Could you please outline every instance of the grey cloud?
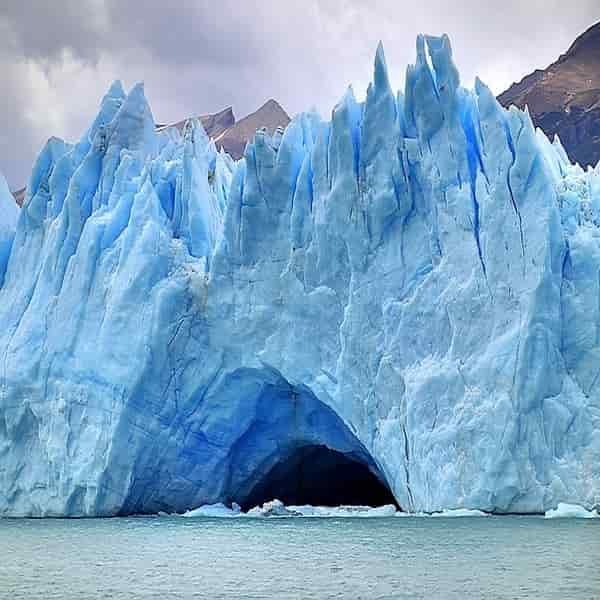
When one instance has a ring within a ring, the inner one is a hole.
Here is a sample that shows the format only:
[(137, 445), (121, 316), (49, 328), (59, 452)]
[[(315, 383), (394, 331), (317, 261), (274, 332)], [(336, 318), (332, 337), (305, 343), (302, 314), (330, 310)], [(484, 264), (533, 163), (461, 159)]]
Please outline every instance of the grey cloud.
[(566, 49), (574, 37), (600, 18), (600, 6), (597, 0), (577, 0), (566, 5), (560, 0), (505, 0), (501, 2), (423, 0), (419, 3), (395, 0), (327, 0), (283, 1), (185, 0), (169, 3), (159, 0), (123, 2), (116, 0), (5, 0), (0, 7), (0, 67), (5, 74), (0, 102), (0, 168), (14, 187), (24, 184), (37, 150), (50, 134), (75, 139), (95, 114), (99, 100), (112, 79), (121, 78), (128, 86), (142, 79), (157, 121), (170, 121), (232, 105), (239, 116), (253, 110), (270, 97), (276, 98), (291, 114), (315, 105), (326, 116), (351, 82), (360, 96), (371, 78), (372, 60), (378, 40), (383, 39), (392, 83), (402, 87), (406, 65), (414, 60), (414, 41), (417, 33), (450, 33), (464, 84), (469, 85), (477, 73), (498, 92), (536, 67), (544, 67)]
[(27, 117), (23, 112), (22, 107), (27, 105), (28, 101), (26, 89), (19, 80), (18, 69), (0, 60), (0, 69), (3, 74), (3, 91), (0, 96), (0, 170), (6, 175), (10, 185), (17, 188), (25, 182), (34, 157), (39, 150), (43, 140), (36, 132)]
[(209, 62), (216, 65), (247, 65), (259, 61), (268, 50), (262, 42), (260, 32), (260, 21), (257, 17), (260, 12), (249, 3), (227, 0), (221, 0), (217, 3), (182, 0), (166, 8), (163, 0), (148, 0), (144, 4), (144, 11), (140, 11), (138, 2), (122, 2), (118, 0), (107, 0), (106, 7), (113, 48), (131, 48), (142, 47), (148, 50), (150, 55), (164, 64), (169, 63), (176, 67)]
[(38, 0), (3, 0), (0, 10), (0, 22), (11, 31), (15, 45), (15, 49), (22, 58), (44, 61), (58, 60), (62, 52), (67, 49), (85, 60), (96, 60), (106, 39), (106, 31), (103, 27), (104, 17), (104, 7), (94, 0), (62, 0), (58, 1)]

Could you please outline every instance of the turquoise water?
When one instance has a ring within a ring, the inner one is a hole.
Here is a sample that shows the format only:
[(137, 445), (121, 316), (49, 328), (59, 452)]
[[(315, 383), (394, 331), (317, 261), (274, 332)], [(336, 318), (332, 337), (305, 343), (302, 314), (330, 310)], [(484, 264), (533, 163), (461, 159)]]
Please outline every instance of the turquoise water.
[(600, 520), (548, 520), (530, 517), (477, 518), (221, 519), (148, 518), (71, 520), (0, 520), (0, 597), (13, 599), (136, 598), (328, 599), (391, 598), (396, 599), (537, 599), (588, 600), (600, 598)]

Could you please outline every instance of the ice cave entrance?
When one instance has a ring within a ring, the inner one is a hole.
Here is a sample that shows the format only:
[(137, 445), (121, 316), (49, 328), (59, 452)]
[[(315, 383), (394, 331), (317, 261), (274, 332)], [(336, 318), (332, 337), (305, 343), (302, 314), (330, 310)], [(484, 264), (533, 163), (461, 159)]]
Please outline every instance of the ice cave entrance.
[[(232, 467), (228, 499), (247, 509), (277, 498), (289, 506), (306, 504), (327, 506), (354, 505), (379, 506), (396, 502), (383, 474), (367, 449), (334, 410), (317, 398), (307, 386), (290, 384), (277, 371), (244, 369), (237, 372), (221, 390), (235, 415), (253, 415), (251, 424), (243, 420), (244, 433), (235, 445), (237, 452), (230, 458)], [(239, 423), (234, 415), (233, 422)]]
[(243, 501), (242, 509), (246, 510), (276, 498), (288, 505), (338, 506), (343, 505), (356, 505), (379, 506), (396, 503), (395, 499), (382, 477), (374, 468), (359, 457), (352, 457), (323, 445), (307, 445), (293, 449), (270, 469), (255, 486)]
[[(289, 383), (275, 368), (240, 368), (224, 376), (210, 393), (200, 392), (196, 410), (181, 422), (181, 432), (170, 433), (171, 446), (144, 436), (141, 442), (152, 445), (137, 463), (131, 479), (132, 483), (119, 514), (154, 514), (158, 512), (184, 512), (202, 505), (220, 502), (231, 505), (235, 502), (246, 510), (277, 498), (289, 506), (307, 504), (324, 506), (357, 505), (379, 506), (396, 503), (382, 470), (365, 446), (335, 410), (316, 396), (308, 386)], [(123, 436), (125, 446), (119, 455), (126, 455), (131, 443), (129, 436)], [(109, 490), (117, 484), (109, 482), (104, 488)]]

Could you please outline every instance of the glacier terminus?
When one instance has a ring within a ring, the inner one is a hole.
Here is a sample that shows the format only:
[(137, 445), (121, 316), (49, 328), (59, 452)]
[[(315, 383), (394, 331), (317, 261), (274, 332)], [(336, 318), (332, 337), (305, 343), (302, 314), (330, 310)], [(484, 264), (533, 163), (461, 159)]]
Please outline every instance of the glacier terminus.
[(278, 486), (288, 485), (286, 470), (319, 449), (361, 464), (384, 485), (404, 512), (470, 509), (493, 513), (543, 513), (565, 502), (592, 510), (600, 506), (600, 171), (571, 164), (560, 143), (535, 130), (527, 112), (503, 109), (480, 80), (471, 92), (460, 85), (448, 37), (419, 36), (415, 64), (407, 68), (404, 93), (393, 93), (381, 45), (376, 52), (373, 81), (361, 103), (349, 88), (326, 122), (313, 111), (296, 116), (283, 132), (258, 131), (239, 162), (217, 149), (196, 119), (183, 129), (157, 130), (141, 83), (126, 94), (119, 83), (112, 84), (91, 127), (75, 145), (52, 137), (37, 158), (20, 215), (0, 180), (0, 516), (95, 516), (186, 511), (207, 503), (248, 506), (277, 497)]

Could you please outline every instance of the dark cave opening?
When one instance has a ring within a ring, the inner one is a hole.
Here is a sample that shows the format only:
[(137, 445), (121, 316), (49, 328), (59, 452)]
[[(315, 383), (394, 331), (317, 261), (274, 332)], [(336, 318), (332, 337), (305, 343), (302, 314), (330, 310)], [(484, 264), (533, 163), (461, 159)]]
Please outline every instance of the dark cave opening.
[(398, 504), (382, 477), (359, 458), (333, 450), (323, 445), (305, 445), (294, 449), (265, 474), (240, 504), (244, 511), (276, 498), (288, 505), (301, 505), (305, 504), (327, 506), (354, 505), (380, 506), (388, 504)]

